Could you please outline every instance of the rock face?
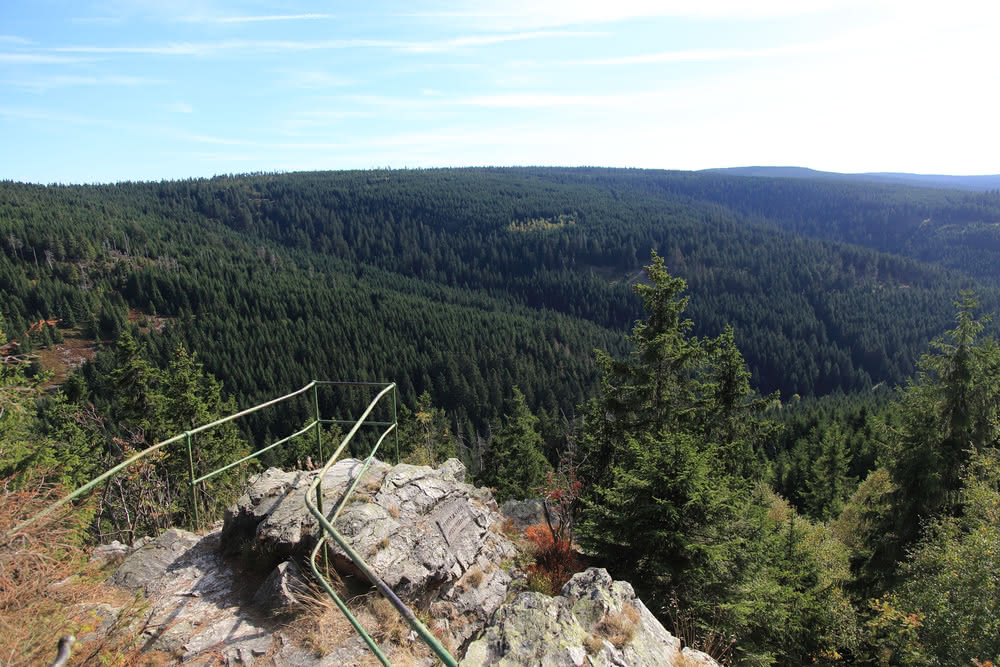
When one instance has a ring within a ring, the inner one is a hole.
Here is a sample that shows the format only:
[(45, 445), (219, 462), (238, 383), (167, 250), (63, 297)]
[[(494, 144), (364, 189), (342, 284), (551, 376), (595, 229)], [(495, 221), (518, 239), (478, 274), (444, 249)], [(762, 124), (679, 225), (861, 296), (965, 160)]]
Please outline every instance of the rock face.
[(532, 665), (557, 666), (631, 666), (718, 665), (709, 656), (689, 649), (681, 650), (680, 642), (667, 631), (636, 596), (630, 584), (612, 580), (605, 569), (591, 568), (574, 576), (555, 598), (532, 592), (522, 593), (500, 608), (483, 636), (470, 645), (461, 664), (465, 667)]
[[(513, 522), (514, 527), (519, 531), (523, 532), (528, 526), (546, 523), (544, 501), (540, 498), (533, 498), (524, 500), (507, 500), (501, 507), (501, 511), (505, 518)], [(554, 525), (558, 527), (558, 519), (553, 513), (552, 518)]]
[(163, 652), (182, 662), (197, 662), (216, 654), (226, 663), (252, 664), (254, 659), (272, 651), (272, 628), (263, 624), (254, 609), (241, 603), (244, 596), (242, 582), (233, 569), (225, 563), (219, 553), (219, 532), (202, 537), (179, 529), (170, 529), (132, 553), (112, 576), (111, 582), (128, 589), (141, 589), (150, 601), (150, 608), (143, 620), (143, 650)]
[[(437, 469), (401, 464), (394, 467), (374, 461), (334, 525), (378, 576), (405, 601), (427, 608), (435, 619), (443, 619), (456, 645), (464, 644), (480, 630), (504, 600), (511, 578), (498, 564), (515, 555), (515, 548), (499, 531), (500, 516), (489, 492), (464, 483), (465, 467), (453, 458)], [(223, 551), (234, 554), (250, 543), (258, 552), (271, 555), (278, 560), (304, 558), (315, 544), (316, 522), (304, 504), (304, 492), (317, 474), (269, 469), (257, 478), (236, 504), (227, 511), (221, 537)], [(328, 516), (361, 468), (361, 462), (349, 458), (336, 463), (322, 480), (324, 508)], [(347, 574), (356, 573), (353, 564), (335, 543), (330, 544), (336, 567)]]
[[(516, 554), (515, 546), (498, 530), (503, 519), (488, 491), (464, 484), (465, 469), (454, 459), (438, 468), (373, 463), (358, 485), (355, 497), (334, 523), (350, 545), (405, 602), (435, 619), (436, 631), (465, 665), (677, 665), (679, 644), (651, 615), (626, 582), (613, 582), (605, 570), (591, 569), (574, 577), (556, 598), (524, 592), (505, 604), (512, 581), (505, 567)], [(317, 473), (269, 470), (259, 475), (228, 512), (221, 528), (202, 536), (174, 528), (132, 550), (111, 577), (112, 584), (145, 592), (150, 607), (139, 620), (143, 651), (157, 651), (177, 661), (192, 664), (355, 665), (372, 658), (352, 630), (320, 652), (298, 645), (288, 632), (313, 576), (302, 567), (316, 540), (316, 524), (302, 497)], [(336, 464), (323, 479), (324, 508), (329, 516), (343, 493), (360, 472), (361, 463), (349, 458)], [(355, 567), (338, 546), (332, 545), (333, 563), (349, 581)], [(248, 566), (248, 553), (258, 566), (263, 558), (270, 570), (255, 575)], [(119, 546), (104, 550), (116, 558), (129, 550)], [(433, 658), (416, 658), (411, 664), (434, 664)], [(688, 664), (699, 664), (694, 652), (687, 652)]]

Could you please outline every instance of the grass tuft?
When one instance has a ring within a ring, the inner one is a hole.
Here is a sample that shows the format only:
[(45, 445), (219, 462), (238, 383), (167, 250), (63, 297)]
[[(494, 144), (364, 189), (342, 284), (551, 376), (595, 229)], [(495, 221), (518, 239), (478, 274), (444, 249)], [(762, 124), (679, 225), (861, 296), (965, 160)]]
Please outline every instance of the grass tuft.
[(621, 612), (608, 612), (601, 619), (595, 628), (595, 634), (599, 637), (607, 640), (620, 650), (626, 646), (633, 638), (640, 618), (639, 611), (631, 605), (625, 605)]

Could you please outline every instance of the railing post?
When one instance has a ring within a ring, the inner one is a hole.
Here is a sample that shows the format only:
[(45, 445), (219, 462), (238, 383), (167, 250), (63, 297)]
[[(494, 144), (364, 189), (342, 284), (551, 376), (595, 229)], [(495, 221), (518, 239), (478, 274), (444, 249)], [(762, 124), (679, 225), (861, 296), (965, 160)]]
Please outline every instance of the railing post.
[[(314, 415), (318, 455), (317, 464), (322, 465), (325, 460), (323, 454), (322, 437), (318, 396), (318, 384), (314, 379), (313, 393)], [(322, 491), (322, 479), (320, 478), (318, 482), (316, 494), (317, 503), (317, 507), (320, 513), (323, 514)], [(324, 545), (323, 556), (324, 572), (329, 572), (327, 554), (327, 550)]]
[(192, 530), (197, 531), (200, 523), (199, 519), (194, 466), (191, 434), (188, 430), (185, 434), (185, 438), (189, 462), (189, 482), (192, 505)]
[(393, 387), (393, 424), (397, 425), (394, 430), (395, 448), (396, 457), (394, 462), (398, 465), (400, 463), (399, 448), (399, 438), (398, 436), (399, 432), (397, 412), (397, 395), (398, 387)]

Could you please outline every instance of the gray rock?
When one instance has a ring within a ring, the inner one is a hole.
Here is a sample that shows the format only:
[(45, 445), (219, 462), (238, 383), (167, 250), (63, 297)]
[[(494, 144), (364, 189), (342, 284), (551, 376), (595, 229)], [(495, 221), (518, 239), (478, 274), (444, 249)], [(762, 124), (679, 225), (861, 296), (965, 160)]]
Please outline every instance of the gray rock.
[(258, 589), (253, 598), (253, 604), (262, 611), (271, 615), (279, 615), (292, 612), (301, 607), (302, 599), (308, 589), (303, 573), (295, 561), (285, 561), (277, 566)]
[[(498, 564), (514, 555), (514, 547), (498, 530), (501, 517), (489, 492), (461, 482), (465, 475), (464, 466), (453, 458), (437, 469), (403, 464), (393, 467), (374, 461), (334, 525), (381, 579), (408, 603), (417, 604), (445, 623), (457, 646), (475, 636), (503, 601), (511, 580)], [(253, 540), (257, 551), (283, 558), (305, 558), (315, 544), (316, 526), (304, 503), (303, 494), (317, 473), (287, 473), (272, 468), (255, 479), (246, 492), (227, 512), (222, 532), (223, 550), (233, 552), (246, 540)], [(322, 481), (324, 508), (329, 516), (347, 488), (361, 470), (361, 462), (347, 458), (334, 464)], [(335, 565), (346, 575), (360, 574), (341, 547), (330, 542)]]
[(143, 650), (165, 652), (184, 662), (209, 662), (215, 665), (217, 657), (229, 664), (252, 664), (254, 657), (264, 655), (271, 650), (274, 628), (265, 623), (252, 607), (244, 604), (243, 579), (219, 554), (219, 532), (201, 536), (178, 529), (170, 529), (130, 554), (112, 576), (110, 582), (126, 588), (144, 590), (149, 601), (149, 609), (140, 621)]
[[(528, 664), (551, 666), (672, 666), (682, 663), (681, 643), (666, 630), (635, 595), (630, 583), (613, 581), (605, 569), (591, 568), (574, 576), (556, 597), (530, 592), (520, 594), (510, 602), (500, 607), (483, 636), (471, 643), (461, 663), (464, 667), (509, 666)], [(707, 666), (718, 665), (709, 656), (685, 649), (684, 656), (704, 661)]]
[(108, 544), (103, 544), (96, 547), (90, 555), (89, 562), (97, 565), (101, 567), (109, 563), (118, 562), (124, 559), (133, 550), (128, 546), (116, 540)]
[[(505, 604), (512, 579), (501, 565), (516, 554), (514, 547), (499, 531), (501, 516), (489, 492), (465, 484), (462, 464), (450, 461), (439, 468), (374, 463), (359, 484), (357, 495), (334, 522), (346, 541), (401, 598), (435, 618), (435, 632), (446, 635), (466, 665), (674, 665), (683, 654), (688, 663), (716, 665), (709, 657), (686, 650), (660, 625), (625, 582), (614, 582), (606, 571), (593, 568), (573, 577), (556, 597), (524, 592)], [(362, 663), (370, 658), (359, 638), (353, 635), (319, 656), (292, 641), (286, 633), (288, 618), (275, 616), (301, 603), (310, 575), (300, 570), (297, 560), (285, 560), (260, 586), (224, 554), (242, 550), (248, 540), (253, 553), (299, 558), (316, 543), (315, 521), (305, 508), (303, 494), (317, 472), (283, 472), (274, 468), (257, 477), (228, 514), (220, 529), (202, 536), (173, 528), (131, 552), (112, 576), (112, 583), (146, 592), (150, 606), (136, 622), (143, 650), (161, 652), (189, 664), (345, 665)], [(323, 506), (329, 515), (362, 466), (357, 460), (342, 460), (324, 476)], [(347, 576), (354, 568), (340, 546), (330, 545), (334, 564)]]
[[(527, 527), (538, 524), (545, 524), (544, 501), (540, 498), (520, 500), (507, 500), (501, 507), (501, 512), (505, 519), (511, 520), (519, 532), (523, 532)], [(552, 519), (553, 525), (558, 528), (558, 519), (553, 512)]]
[(198, 536), (183, 530), (174, 528), (166, 531), (154, 540), (146, 543), (127, 558), (111, 577), (111, 582), (122, 587), (132, 589), (143, 588), (148, 595), (160, 584), (167, 569), (185, 555), (192, 546), (199, 541)]

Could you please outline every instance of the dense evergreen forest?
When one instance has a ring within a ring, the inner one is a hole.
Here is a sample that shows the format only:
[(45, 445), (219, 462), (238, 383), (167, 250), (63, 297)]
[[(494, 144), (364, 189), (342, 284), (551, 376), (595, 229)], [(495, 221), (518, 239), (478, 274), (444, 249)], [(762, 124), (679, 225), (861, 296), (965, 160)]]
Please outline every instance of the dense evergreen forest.
[[(567, 498), (579, 545), (631, 581), (659, 616), (691, 631), (691, 639), (738, 664), (953, 664), (998, 659), (995, 585), (975, 589), (971, 574), (986, 580), (996, 552), (998, 355), (987, 314), (1000, 305), (1000, 194), (875, 184), (641, 170), (510, 168), (256, 174), (174, 182), (79, 186), (0, 185), (0, 473), (15, 486), (40, 476), (71, 487), (150, 443), (317, 379), (392, 380), (400, 385), (400, 444), (407, 460), (429, 464), (457, 454), (501, 500), (552, 491)], [(118, 482), (121, 502), (102, 501), (87, 519), (96, 539), (134, 539), (189, 517), (179, 463), (167, 455)], [(261, 415), (201, 443), (198, 465), (210, 468), (303, 426), (310, 411), (306, 402)], [(245, 468), (217, 478), (196, 499), (204, 513), (217, 513), (242, 482)], [(294, 465), (311, 450), (289, 447), (268, 455), (263, 464)], [(89, 348), (88, 361), (48, 373), (69, 350)], [(959, 566), (980, 548), (991, 554), (968, 571)]]
[[(311, 378), (396, 378), (408, 403), (427, 390), (438, 404), (482, 427), (517, 383), (533, 409), (572, 411), (594, 384), (593, 348), (621, 349), (623, 334), (641, 314), (630, 288), (653, 249), (663, 255), (671, 272), (687, 280), (697, 335), (716, 335), (729, 324), (762, 393), (819, 395), (905, 381), (925, 343), (947, 327), (955, 294), (975, 279), (992, 286), (1000, 198), (996, 195), (859, 184), (835, 184), (683, 173), (595, 169), (470, 169), (460, 170), (341, 172), (241, 176), (192, 181), (76, 187), (0, 184), (0, 295), (13, 337), (39, 319), (59, 318), (63, 326), (80, 326), (99, 339), (112, 342), (126, 325), (128, 310), (169, 318), (166, 332), (147, 341), (161, 364), (177, 343), (184, 343), (242, 404)], [(929, 220), (949, 234), (914, 240)], [(979, 287), (987, 308), (996, 303), (991, 287)], [(913, 248), (933, 248), (934, 257)]]

